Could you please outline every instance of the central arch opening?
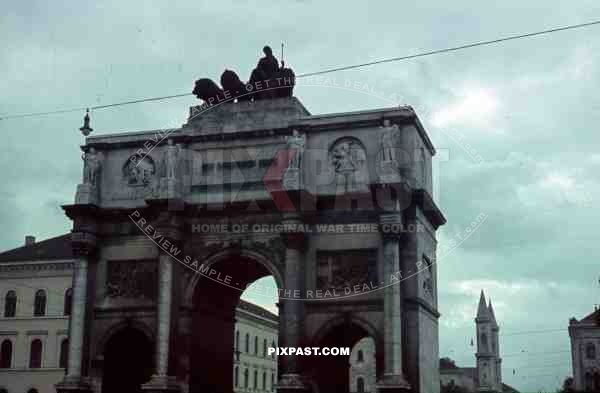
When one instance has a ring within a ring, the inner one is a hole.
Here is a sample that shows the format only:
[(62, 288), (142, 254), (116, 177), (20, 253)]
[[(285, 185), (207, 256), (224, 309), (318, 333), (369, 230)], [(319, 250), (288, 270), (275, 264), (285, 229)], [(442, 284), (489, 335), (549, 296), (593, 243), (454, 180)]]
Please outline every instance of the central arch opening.
[(137, 329), (132, 327), (125, 327), (114, 334), (108, 341), (105, 346), (104, 355), (104, 366), (102, 382), (102, 393), (124, 392), (137, 393), (142, 393), (141, 385), (150, 380), (154, 367), (153, 363), (154, 355), (154, 346), (144, 333)]
[[(196, 285), (193, 296), (192, 329), (190, 356), (189, 392), (231, 393), (235, 391), (251, 390), (272, 391), (277, 378), (275, 371), (276, 358), (268, 354), (268, 348), (277, 345), (278, 330), (276, 318), (277, 284), (272, 272), (261, 262), (254, 258), (243, 256), (231, 256), (215, 262), (210, 267), (220, 273), (222, 277), (230, 276), (233, 288), (205, 277), (201, 276)], [(244, 292), (237, 288), (248, 288)], [(265, 314), (265, 309), (271, 312)]]
[(334, 326), (330, 327), (318, 341), (316, 346), (329, 348), (338, 347), (350, 349), (350, 355), (330, 356), (312, 356), (309, 361), (312, 366), (311, 374), (315, 377), (316, 389), (320, 393), (333, 393), (364, 392), (375, 391), (375, 381), (383, 367), (381, 355), (382, 351), (377, 348), (376, 340), (365, 328), (348, 318)]

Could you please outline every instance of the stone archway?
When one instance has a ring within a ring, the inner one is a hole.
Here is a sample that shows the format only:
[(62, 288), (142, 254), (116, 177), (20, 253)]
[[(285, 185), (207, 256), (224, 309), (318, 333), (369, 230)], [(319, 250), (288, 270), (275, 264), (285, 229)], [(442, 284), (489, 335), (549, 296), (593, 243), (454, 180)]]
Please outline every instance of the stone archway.
[(210, 279), (200, 275), (195, 280), (192, 301), (192, 318), (189, 377), (189, 392), (229, 393), (233, 392), (233, 374), (235, 311), (243, 291), (237, 288), (245, 288), (250, 284), (259, 279), (270, 275), (274, 276), (277, 286), (281, 287), (280, 275), (269, 261), (258, 256), (240, 252), (236, 254), (232, 253), (226, 253), (208, 260), (207, 264), (222, 275), (231, 277), (231, 286)]
[[(329, 348), (338, 347), (347, 347), (351, 350), (360, 340), (366, 337), (371, 337), (376, 343), (376, 372), (379, 376), (383, 368), (381, 341), (375, 328), (362, 319), (346, 315), (331, 320), (322, 327), (312, 339), (311, 347)], [(305, 359), (305, 367), (313, 380), (314, 385), (313, 389), (319, 392), (346, 393), (350, 391), (350, 355), (341, 356), (310, 356)]]
[(104, 355), (102, 382), (102, 393), (111, 393), (119, 391), (134, 393), (142, 393), (141, 385), (149, 381), (154, 369), (154, 345), (147, 335), (140, 330), (134, 327), (128, 326), (117, 331), (109, 337), (103, 347), (103, 357)]

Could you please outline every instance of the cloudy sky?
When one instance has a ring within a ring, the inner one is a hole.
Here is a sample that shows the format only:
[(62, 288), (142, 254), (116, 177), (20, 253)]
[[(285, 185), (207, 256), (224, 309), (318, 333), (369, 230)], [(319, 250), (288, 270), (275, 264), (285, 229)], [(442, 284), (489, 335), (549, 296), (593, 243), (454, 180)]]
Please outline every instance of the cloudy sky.
[[(333, 78), (356, 81), (387, 97), (394, 95), (417, 108), (439, 153), (436, 198), (449, 221), (438, 236), (441, 244), (460, 233), (482, 212), (488, 217), (470, 238), (439, 261), (440, 354), (454, 357), (460, 365), (474, 365), (473, 349), (469, 346), (479, 291), (484, 288), (493, 300), (504, 335), (501, 339), (505, 382), (525, 391), (556, 388), (571, 371), (567, 327), (570, 316), (584, 317), (600, 299), (597, 235), (595, 223), (600, 217), (597, 201), (600, 184), (600, 98), (599, 94), (600, 26), (329, 75)], [(97, 105), (138, 98), (191, 92), (194, 79), (205, 76), (217, 79), (225, 66), (246, 77), (254, 66), (263, 45), (286, 43), (285, 61), (298, 73), (404, 55), (503, 36), (600, 19), (600, 3), (595, 0), (561, 2), (509, 0), (496, 3), (458, 0), (440, 6), (441, 2), (331, 2), (293, 1), (270, 3), (248, 1), (166, 2), (159, 6), (140, 1), (46, 2), (27, 0), (4, 5), (0, 20), (0, 74), (0, 115)], [(0, 250), (20, 246), (25, 234), (34, 234), (40, 239), (66, 232), (70, 225), (59, 206), (71, 202), (81, 175), (81, 112), (42, 117), (0, 120), (0, 171), (3, 180), (0, 190)], [(181, 126), (194, 96), (167, 101), (135, 105), (94, 112), (92, 122), (96, 134)], [(301, 85), (294, 92), (313, 114), (388, 107), (395, 104), (367, 93)], [(464, 147), (468, 143), (484, 161), (477, 163)], [(522, 334), (513, 333), (556, 329), (564, 331)]]

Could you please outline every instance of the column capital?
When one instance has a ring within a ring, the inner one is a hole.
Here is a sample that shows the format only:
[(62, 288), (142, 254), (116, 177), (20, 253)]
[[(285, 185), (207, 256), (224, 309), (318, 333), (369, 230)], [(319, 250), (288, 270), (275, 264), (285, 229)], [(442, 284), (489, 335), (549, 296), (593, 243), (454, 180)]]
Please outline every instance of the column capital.
[(282, 214), (281, 223), (284, 229), (281, 235), (288, 249), (300, 250), (304, 250), (305, 235), (304, 231), (296, 231), (299, 226), (303, 224), (302, 218), (300, 214), (294, 211), (295, 212), (286, 212)]
[(379, 219), (379, 224), (380, 230), (384, 237), (389, 238), (399, 238), (403, 231), (403, 220), (401, 212), (392, 212), (390, 213), (384, 213), (380, 214)]
[(281, 234), (282, 237), (286, 246), (286, 248), (301, 251), (305, 250), (304, 249), (306, 238), (304, 232), (286, 232)]
[(71, 235), (71, 244), (72, 250), (74, 257), (87, 257), (91, 255), (95, 252), (97, 244), (97, 239), (95, 234), (87, 232), (73, 232)]
[(178, 227), (170, 225), (159, 225), (155, 227), (155, 233), (160, 236), (167, 240), (173, 244), (177, 244), (181, 242), (183, 238), (183, 231)]
[(156, 234), (163, 236), (167, 240), (168, 240), (172, 243), (176, 243), (182, 240), (183, 236), (183, 219), (179, 215), (174, 212), (170, 211), (166, 211), (158, 214), (158, 216), (154, 219), (152, 225), (154, 226)]

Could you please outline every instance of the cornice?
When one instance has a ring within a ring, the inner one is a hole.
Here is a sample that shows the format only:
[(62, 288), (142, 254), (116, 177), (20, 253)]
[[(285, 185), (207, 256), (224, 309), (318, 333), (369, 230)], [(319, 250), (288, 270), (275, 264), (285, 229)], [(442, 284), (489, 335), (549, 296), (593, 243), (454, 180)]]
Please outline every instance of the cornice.
[(32, 261), (14, 262), (0, 263), (0, 273), (25, 272), (54, 271), (59, 271), (72, 270), (74, 265), (74, 260), (57, 260), (55, 261)]

